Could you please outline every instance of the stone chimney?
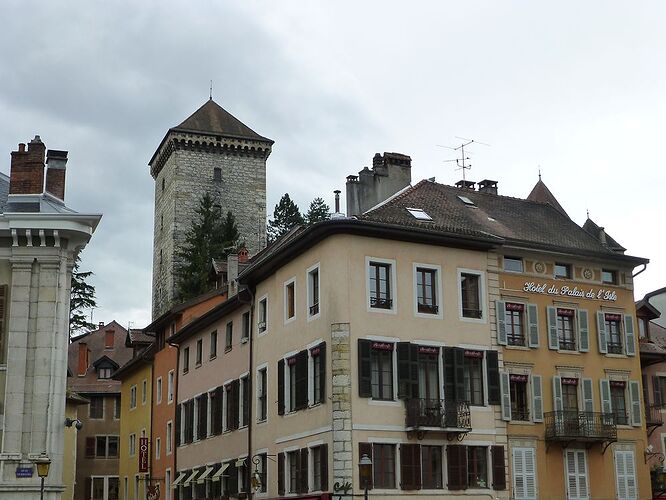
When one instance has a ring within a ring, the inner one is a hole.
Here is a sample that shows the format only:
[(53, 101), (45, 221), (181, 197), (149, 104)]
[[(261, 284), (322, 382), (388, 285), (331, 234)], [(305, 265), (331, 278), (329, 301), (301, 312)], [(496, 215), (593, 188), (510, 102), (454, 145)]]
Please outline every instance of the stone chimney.
[(490, 180), (488, 179), (484, 179), (478, 183), (478, 191), (481, 193), (485, 193), (497, 195), (498, 194), (497, 181)]
[(10, 183), (9, 194), (39, 194), (43, 193), (44, 185), (44, 164), (46, 147), (37, 134), (29, 144), (26, 152), (26, 146), (22, 143), (18, 145), (18, 151), (11, 151)]
[(78, 361), (77, 372), (78, 376), (85, 376), (88, 368), (88, 351), (86, 343), (80, 342), (78, 345), (79, 350), (78, 351)]
[(68, 151), (52, 150), (48, 150), (46, 162), (47, 164), (45, 191), (64, 202), (66, 168)]
[(239, 263), (239, 258), (238, 254), (229, 254), (227, 258), (227, 269), (228, 291), (228, 298), (235, 296), (238, 292), (238, 285)]

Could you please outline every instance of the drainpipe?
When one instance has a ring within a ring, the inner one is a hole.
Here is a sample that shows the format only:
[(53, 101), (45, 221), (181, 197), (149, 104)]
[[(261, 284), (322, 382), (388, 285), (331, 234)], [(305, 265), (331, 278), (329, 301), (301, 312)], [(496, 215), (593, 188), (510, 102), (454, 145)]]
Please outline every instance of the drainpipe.
[(242, 292), (239, 289), (239, 301), (242, 303), (249, 303), (250, 305), (248, 350), (248, 361), (249, 365), (248, 370), (248, 391), (250, 395), (250, 400), (248, 404), (247, 439), (247, 454), (246, 465), (247, 487), (247, 496), (248, 500), (252, 500), (253, 494), (250, 478), (251, 478), (252, 452), (252, 428), (253, 421), (252, 417), (253, 397), (253, 380), (254, 376), (253, 365), (253, 350), (254, 300), (255, 296), (252, 289), (249, 287), (246, 289), (250, 296), (249, 302), (242, 301)]
[(634, 274), (632, 274), (632, 278), (634, 278), (639, 275), (646, 270), (647, 265), (645, 264), (643, 264), (643, 268), (636, 273)]

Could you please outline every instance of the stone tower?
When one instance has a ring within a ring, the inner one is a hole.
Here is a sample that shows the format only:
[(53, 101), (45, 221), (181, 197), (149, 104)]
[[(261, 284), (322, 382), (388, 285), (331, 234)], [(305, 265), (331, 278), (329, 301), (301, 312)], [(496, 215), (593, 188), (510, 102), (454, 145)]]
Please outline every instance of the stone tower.
[(203, 193), (210, 193), (220, 206), (223, 214), (230, 210), (235, 216), (239, 231), (251, 255), (256, 253), (266, 245), (266, 161), (271, 152), (273, 141), (256, 133), (210, 99), (178, 126), (169, 129), (149, 162), (150, 172), (155, 182), (153, 280), (152, 317), (156, 318), (178, 301), (176, 290), (176, 271), (180, 264), (177, 254), (182, 247)]

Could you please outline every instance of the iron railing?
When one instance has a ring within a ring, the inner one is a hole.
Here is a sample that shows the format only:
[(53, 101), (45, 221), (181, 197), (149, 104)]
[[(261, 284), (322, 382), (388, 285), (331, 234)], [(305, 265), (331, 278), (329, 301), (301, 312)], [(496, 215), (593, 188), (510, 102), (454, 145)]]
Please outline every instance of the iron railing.
[(664, 407), (661, 405), (645, 405), (646, 422), (647, 426), (661, 426), (663, 423), (662, 408)]
[(373, 308), (387, 309), (391, 309), (393, 300), (390, 298), (374, 297), (370, 297), (370, 306)]
[(615, 441), (617, 438), (617, 427), (615, 415), (611, 413), (589, 412), (574, 410), (564, 410), (560, 411), (548, 412), (544, 414), (544, 419), (546, 427), (546, 440), (579, 441)]
[(471, 415), (468, 401), (448, 401), (437, 399), (425, 399), (415, 398), (406, 400), (406, 427), (419, 429), (417, 428), (429, 427), (446, 429), (467, 430), (471, 430)]

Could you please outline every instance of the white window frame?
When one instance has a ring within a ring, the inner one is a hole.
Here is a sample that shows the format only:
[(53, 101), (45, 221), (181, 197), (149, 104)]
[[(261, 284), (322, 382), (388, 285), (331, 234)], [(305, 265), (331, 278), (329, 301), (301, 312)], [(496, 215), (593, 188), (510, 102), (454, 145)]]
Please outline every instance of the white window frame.
[[(369, 256), (365, 256), (365, 268), (364, 266), (366, 289), (366, 304), (367, 312), (389, 314), (397, 314), (398, 310), (397, 305), (398, 290), (397, 289), (397, 261), (394, 259), (389, 259)], [(391, 296), (392, 303), (390, 309), (371, 307), (369, 267), (370, 267), (370, 263), (390, 264)]]
[(156, 437), (155, 444), (155, 458), (159, 460), (161, 456), (161, 439), (160, 437)]
[(147, 400), (147, 379), (143, 379), (142, 384), (142, 406), (146, 404)]
[[(296, 278), (295, 276), (283, 282), (283, 316), (285, 325), (292, 322), (296, 320), (297, 316), (296, 295)], [(293, 302), (294, 300), (293, 311), (294, 313), (292, 317), (288, 317), (288, 294), (287, 292), (288, 286), (293, 284)]]
[(136, 452), (136, 435), (135, 433), (131, 433), (129, 434), (128, 443), (128, 455), (131, 456), (135, 456)]
[[(394, 337), (375, 336), (369, 335), (363, 338), (366, 340), (393, 343), (392, 358), (392, 364), (393, 394), (392, 400), (375, 399), (371, 396), (368, 400), (368, 405), (385, 406), (401, 406), (404, 404), (398, 398), (398, 381), (397, 348), (397, 344), (401, 339)], [(440, 386), (440, 398), (443, 393), (443, 382)], [(440, 355), (440, 365), (442, 363)]]
[[(456, 284), (458, 299), (458, 310), (459, 320), (465, 322), (478, 323), (482, 323), (484, 324), (488, 322), (488, 307), (486, 293), (486, 275), (485, 271), (475, 269), (461, 268), (457, 268), (457, 280)], [(481, 318), (471, 318), (463, 316), (462, 303), (462, 291), (461, 280), (462, 274), (468, 274), (477, 275), (479, 278), (479, 304), (481, 308)]]
[(167, 402), (168, 404), (172, 404), (174, 400), (174, 388), (175, 374), (174, 370), (169, 370), (167, 380)]
[(118, 485), (119, 491), (121, 487), (120, 480), (120, 476), (112, 475), (107, 476), (98, 475), (94, 475), (90, 476), (91, 481), (90, 484), (90, 489), (89, 493), (91, 499), (94, 486), (94, 479), (103, 479), (104, 488), (103, 491), (104, 491), (103, 500), (108, 500), (109, 494), (109, 480), (114, 478), (118, 478)]
[[(321, 314), (321, 273), (320, 262), (318, 262), (306, 269), (307, 300), (306, 311), (307, 320), (310, 321), (318, 319)], [(315, 306), (312, 302), (313, 296), (313, 290), (311, 284), (311, 275), (316, 269), (318, 277), (317, 283), (318, 309), (317, 314), (310, 314), (310, 307)]]
[[(442, 284), (442, 269), (440, 265), (413, 262), (413, 307), (415, 317), (431, 319), (443, 319), (443, 312), (444, 306)], [(436, 300), (438, 308), (437, 314), (420, 313), (418, 310), (418, 298), (417, 275), (417, 269), (423, 269), (434, 270), (436, 275), (435, 286), (437, 295)]]
[(174, 421), (170, 420), (166, 422), (166, 454), (167, 456), (172, 454), (173, 450), (173, 422)]
[[(260, 337), (266, 335), (268, 331), (268, 306), (269, 308), (268, 300), (268, 296), (269, 295), (265, 294), (258, 299), (257, 304), (257, 312), (258, 310), (257, 319), (257, 337)], [(265, 300), (265, 314), (264, 329), (265, 330), (261, 331), (261, 316), (259, 313), (261, 309), (261, 303)]]
[[(257, 366), (255, 378), (256, 382), (255, 399), (255, 421), (258, 423), (265, 423), (268, 419), (268, 407), (269, 409), (268, 400), (268, 366), (267, 362)], [(259, 381), (260, 380), (259, 375), (262, 370), (265, 370), (266, 374), (266, 397), (267, 401), (266, 410), (266, 418), (263, 420), (259, 420), (260, 411), (261, 403), (260, 399), (261, 393), (260, 394), (261, 388)]]
[(130, 411), (135, 410), (137, 407), (137, 385), (135, 384), (130, 387), (130, 398), (129, 407)]
[(171, 487), (172, 473), (171, 468), (166, 468), (165, 471), (165, 500), (171, 500)]
[(314, 358), (312, 357), (311, 350), (324, 342), (323, 339), (317, 339), (317, 340), (308, 344), (306, 348), (308, 355), (308, 407), (317, 406), (323, 403), (315, 403), (314, 400)]
[(161, 404), (162, 400), (162, 384), (163, 380), (161, 376), (156, 378), (156, 404)]

